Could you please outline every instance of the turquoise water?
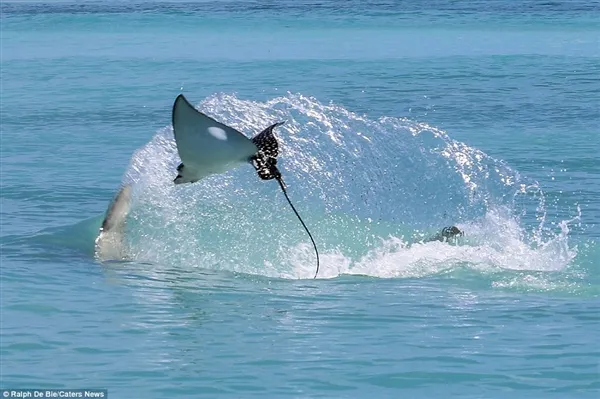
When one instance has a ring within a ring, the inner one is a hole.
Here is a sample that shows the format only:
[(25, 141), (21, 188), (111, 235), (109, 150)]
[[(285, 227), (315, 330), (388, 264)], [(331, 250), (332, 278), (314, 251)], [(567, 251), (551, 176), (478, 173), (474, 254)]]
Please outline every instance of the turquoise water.
[[(1, 259), (1, 388), (101, 388), (112, 398), (220, 397), (435, 398), (596, 398), (600, 389), (600, 138), (600, 3), (585, 1), (428, 1), (214, 2), (2, 2), (1, 9), (2, 250)], [(178, 160), (170, 126), (172, 102), (181, 91), (203, 111), (251, 136), (274, 121), (288, 121), (276, 131), (282, 147), (280, 163), (291, 197), (315, 237), (321, 253), (320, 278), (313, 280), (315, 259), (310, 242), (274, 182), (259, 181), (250, 165), (191, 185), (174, 187), (171, 183)], [(126, 229), (127, 261), (107, 261), (94, 252), (94, 241), (108, 203), (122, 183), (133, 184), (133, 205)], [(418, 240), (454, 223), (467, 233), (460, 246)]]

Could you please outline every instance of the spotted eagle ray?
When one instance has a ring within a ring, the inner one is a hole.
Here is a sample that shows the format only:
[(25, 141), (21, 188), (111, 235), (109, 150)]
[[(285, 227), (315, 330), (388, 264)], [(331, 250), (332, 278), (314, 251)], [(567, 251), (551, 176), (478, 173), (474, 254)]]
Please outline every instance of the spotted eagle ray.
[[(177, 185), (196, 182), (212, 175), (224, 173), (247, 163), (252, 164), (261, 180), (276, 179), (288, 203), (307, 233), (315, 249), (317, 265), (314, 278), (318, 276), (320, 262), (317, 246), (309, 230), (290, 200), (282, 175), (277, 166), (277, 157), (279, 153), (279, 145), (274, 133), (275, 128), (286, 122), (280, 122), (270, 125), (251, 139), (239, 131), (219, 122), (199, 111), (181, 93), (175, 100), (172, 110), (172, 125), (178, 152), (181, 162), (177, 168), (177, 175), (173, 181)], [(103, 238), (110, 234), (113, 238), (122, 233), (125, 219), (129, 210), (129, 186), (124, 186), (108, 207), (96, 244), (97, 250), (102, 248)]]

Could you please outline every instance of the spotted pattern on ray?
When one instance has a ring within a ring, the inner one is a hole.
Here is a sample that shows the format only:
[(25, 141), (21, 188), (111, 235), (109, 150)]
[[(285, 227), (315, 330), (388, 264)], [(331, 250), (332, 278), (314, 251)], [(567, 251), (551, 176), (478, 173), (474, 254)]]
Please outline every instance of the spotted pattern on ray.
[(252, 139), (253, 143), (257, 146), (258, 150), (257, 154), (251, 159), (251, 161), (261, 179), (268, 180), (282, 176), (276, 166), (277, 162), (278, 148), (278, 143), (273, 131), (274, 128), (284, 124), (284, 122), (279, 122), (268, 127)]

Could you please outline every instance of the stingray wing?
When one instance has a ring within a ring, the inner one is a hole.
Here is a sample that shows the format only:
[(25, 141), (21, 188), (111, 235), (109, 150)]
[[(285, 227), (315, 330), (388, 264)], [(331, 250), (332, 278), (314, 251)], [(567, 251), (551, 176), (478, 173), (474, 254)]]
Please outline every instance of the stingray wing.
[(172, 123), (178, 152), (183, 164), (188, 168), (192, 168), (201, 175), (226, 171), (232, 167), (231, 165), (247, 162), (258, 150), (257, 146), (248, 138), (240, 132), (219, 122), (195, 109), (181, 93), (174, 102), (172, 114)]

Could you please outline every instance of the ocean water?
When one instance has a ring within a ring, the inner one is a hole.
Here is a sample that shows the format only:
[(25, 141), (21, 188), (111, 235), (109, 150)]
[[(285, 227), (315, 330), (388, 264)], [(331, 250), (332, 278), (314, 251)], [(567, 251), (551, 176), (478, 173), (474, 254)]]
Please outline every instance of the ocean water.
[[(597, 398), (600, 391), (600, 7), (599, 1), (288, 1), (155, 1), (1, 2), (1, 297), (0, 388), (107, 388), (109, 398), (221, 397), (226, 398)], [(260, 181), (250, 165), (184, 187), (172, 185), (178, 158), (170, 124), (172, 100), (181, 92), (201, 110), (251, 136), (273, 122), (288, 121), (276, 130), (281, 146), (280, 164), (291, 198), (315, 238), (321, 254), (321, 270), (315, 280), (315, 257), (311, 244), (274, 181)], [(96, 252), (94, 243), (107, 206), (122, 184), (132, 184), (132, 206), (123, 240), (126, 258), (109, 259)], [(458, 225), (466, 234), (458, 245), (420, 240), (448, 225)]]

